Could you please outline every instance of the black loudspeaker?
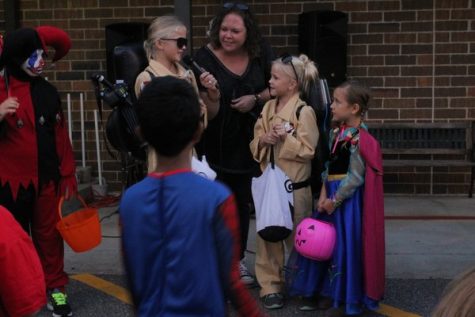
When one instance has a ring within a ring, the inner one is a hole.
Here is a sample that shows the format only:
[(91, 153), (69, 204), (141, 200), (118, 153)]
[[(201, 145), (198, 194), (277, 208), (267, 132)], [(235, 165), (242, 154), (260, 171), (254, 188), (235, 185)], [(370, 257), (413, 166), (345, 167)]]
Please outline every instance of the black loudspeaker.
[(143, 42), (147, 37), (148, 24), (139, 22), (125, 22), (107, 25), (105, 29), (107, 72), (108, 81), (114, 82), (118, 79), (125, 80), (128, 85), (133, 88), (136, 77), (148, 64), (143, 46)]
[(137, 42), (133, 42), (131, 43), (126, 43), (115, 47), (113, 51), (113, 70), (115, 75), (115, 79), (123, 80), (128, 86), (132, 101), (136, 100), (135, 92), (134, 88), (136, 79), (140, 72), (141, 72), (148, 66), (148, 62), (145, 51), (142, 44)]
[(317, 63), (319, 71), (321, 77), (326, 79), (330, 87), (335, 87), (346, 80), (347, 64), (347, 33), (348, 17), (345, 13), (338, 11), (312, 11), (303, 13), (299, 15), (299, 51), (307, 55), (309, 58)]

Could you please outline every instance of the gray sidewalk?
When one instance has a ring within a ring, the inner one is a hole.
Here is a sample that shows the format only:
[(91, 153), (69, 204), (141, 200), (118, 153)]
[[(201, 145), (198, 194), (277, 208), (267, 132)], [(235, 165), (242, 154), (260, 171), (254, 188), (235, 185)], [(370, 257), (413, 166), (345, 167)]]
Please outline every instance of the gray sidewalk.
[[(463, 197), (394, 197), (385, 198), (386, 216), (403, 216), (420, 217), (422, 220), (386, 220), (386, 248), (387, 274), (388, 278), (412, 278), (416, 279), (431, 278), (444, 278), (451, 279), (456, 275), (470, 267), (475, 265), (475, 199)], [(474, 217), (469, 220), (457, 219), (456, 216)]]
[[(388, 196), (385, 200), (385, 206), (386, 216), (418, 216), (422, 217), (433, 216), (473, 216), (474, 220), (453, 220), (449, 219), (421, 220), (417, 219), (395, 220), (389, 219), (385, 221), (386, 231), (386, 256), (387, 266), (386, 270), (388, 278), (412, 278), (416, 279), (435, 278), (441, 278), (450, 279), (465, 269), (475, 264), (475, 200), (463, 197), (422, 197)], [(68, 273), (87, 272), (94, 274), (123, 274), (121, 259), (118, 223), (118, 215), (114, 213), (118, 206), (104, 208), (100, 210), (101, 217), (113, 214), (102, 221), (102, 228), (104, 237), (101, 245), (95, 249), (85, 253), (74, 253), (66, 246), (66, 261), (65, 266)], [(249, 236), (247, 258), (248, 267), (253, 271), (255, 244), (255, 221), (251, 220)]]
[[(386, 289), (381, 314), (366, 311), (363, 317), (389, 316), (393, 317), (408, 316), (428, 316), (449, 280), (467, 268), (475, 264), (475, 219), (475, 199), (444, 197), (414, 197), (388, 196), (385, 200), (386, 213), (387, 217), (405, 217), (404, 220), (387, 219), (385, 223), (386, 227)], [(66, 246), (65, 270), (72, 275), (80, 273), (88, 273), (111, 282), (119, 286), (126, 287), (124, 272), (121, 259), (117, 206), (100, 209), (101, 217), (112, 216), (102, 219), (103, 242), (97, 248), (85, 253), (74, 253)], [(105, 293), (97, 288), (91, 287), (72, 279), (68, 290), (72, 303), (75, 316), (82, 317), (120, 316), (121, 317), (134, 316), (133, 307)], [(270, 316), (322, 316), (321, 312), (304, 313), (299, 311), (297, 299), (291, 298), (283, 309), (268, 312)], [(255, 231), (255, 221), (252, 220), (246, 260), (251, 271), (254, 271)], [(441, 217), (454, 216), (466, 216), (467, 219), (441, 219)], [(250, 290), (254, 298), (258, 299), (258, 287)], [(39, 317), (52, 316), (44, 308)], [(407, 217), (419, 217), (415, 219)]]
[(385, 216), (451, 216), (458, 215), (475, 217), (475, 198), (445, 196), (391, 196), (389, 195), (385, 197)]
[[(471, 266), (475, 265), (475, 199), (452, 197), (427, 197), (387, 196), (385, 200), (385, 215), (391, 217), (414, 217), (415, 219), (394, 220), (390, 219), (385, 220), (386, 242), (386, 278), (421, 279), (436, 278), (451, 279)], [(255, 222), (251, 222), (248, 245), (249, 255), (247, 260), (249, 268), (253, 270), (255, 243)], [(445, 217), (458, 216), (471, 216), (474, 220), (461, 220), (439, 219)], [(432, 217), (436, 218), (433, 220), (425, 220)]]

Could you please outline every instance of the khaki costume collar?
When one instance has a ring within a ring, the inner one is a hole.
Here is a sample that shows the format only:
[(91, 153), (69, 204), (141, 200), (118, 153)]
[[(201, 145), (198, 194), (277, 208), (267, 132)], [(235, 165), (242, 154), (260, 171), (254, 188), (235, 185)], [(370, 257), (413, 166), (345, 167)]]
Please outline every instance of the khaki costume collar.
[(166, 75), (182, 78), (187, 78), (189, 77), (188, 72), (180, 63), (175, 63), (176, 66), (178, 70), (178, 74), (173, 73), (167, 68), (162, 64), (152, 59), (149, 62), (149, 66), (154, 74), (157, 76), (168, 76)]
[(284, 121), (290, 122), (290, 120), (293, 116), (295, 112), (298, 105), (302, 103), (299, 99), (299, 94), (297, 93), (291, 97), (287, 103), (281, 110), (279, 113), (275, 113), (276, 100), (275, 102), (274, 100), (273, 107), (273, 113)]

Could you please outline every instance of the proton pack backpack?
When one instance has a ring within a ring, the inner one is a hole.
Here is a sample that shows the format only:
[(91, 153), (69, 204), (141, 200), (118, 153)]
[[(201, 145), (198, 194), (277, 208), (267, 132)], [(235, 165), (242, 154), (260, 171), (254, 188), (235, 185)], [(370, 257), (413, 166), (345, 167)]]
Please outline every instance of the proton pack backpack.
[[(309, 85), (309, 89), (308, 93), (302, 92), (300, 98), (309, 106), (313, 109), (316, 115), (319, 134), (319, 138), (315, 152), (315, 156), (312, 160), (312, 166), (310, 180), (309, 179), (313, 197), (318, 197), (322, 186), (321, 175), (324, 170), (324, 166), (329, 157), (329, 148), (328, 143), (331, 115), (330, 109), (331, 99), (329, 88), (326, 79), (317, 79)], [(296, 109), (296, 113), (297, 120), (299, 119), (300, 113), (304, 105), (302, 105)]]

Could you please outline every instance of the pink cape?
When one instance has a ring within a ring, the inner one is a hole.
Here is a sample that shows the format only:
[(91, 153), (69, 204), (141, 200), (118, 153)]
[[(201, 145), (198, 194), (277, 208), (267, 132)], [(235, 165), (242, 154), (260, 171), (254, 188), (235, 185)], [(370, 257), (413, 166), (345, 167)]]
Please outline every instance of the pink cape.
[(385, 283), (385, 244), (384, 221), (384, 205), (383, 178), (382, 155), (378, 141), (373, 137), (364, 129), (360, 129), (360, 138), (359, 143), (360, 149), (360, 153), (366, 164), (365, 180), (363, 202), (363, 265), (364, 287), (366, 295), (373, 300), (380, 300), (383, 298)]

